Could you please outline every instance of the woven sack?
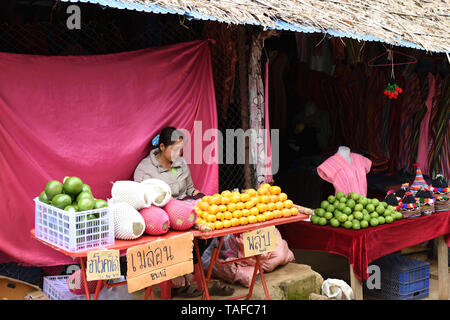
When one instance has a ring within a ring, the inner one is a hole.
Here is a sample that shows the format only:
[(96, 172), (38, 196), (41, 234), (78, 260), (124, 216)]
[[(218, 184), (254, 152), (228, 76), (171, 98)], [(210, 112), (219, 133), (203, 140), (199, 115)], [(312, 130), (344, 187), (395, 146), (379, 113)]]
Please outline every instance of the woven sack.
[[(82, 278), (82, 273), (81, 275), (82, 270), (77, 270), (71, 275), (67, 278), (67, 285), (70, 292), (77, 295), (85, 295), (85, 289), (84, 282)], [(87, 284), (89, 293), (91, 294), (95, 293), (96, 288), (97, 284), (97, 281), (88, 281)], [(103, 288), (103, 282), (102, 280), (100, 290)]]
[(151, 205), (151, 200), (146, 192), (144, 187), (138, 182), (132, 181), (116, 181), (113, 185), (111, 192), (112, 198), (115, 202), (121, 202), (126, 203), (130, 205), (137, 210), (142, 209)]
[(168, 203), (172, 196), (171, 189), (169, 185), (165, 182), (159, 179), (151, 178), (153, 179), (147, 179), (141, 182), (141, 184), (144, 188), (146, 194), (151, 204), (160, 207), (164, 207)]
[(143, 234), (145, 230), (145, 222), (141, 214), (132, 206), (127, 203), (121, 202), (108, 201), (109, 208), (114, 218), (114, 224), (115, 238), (122, 240), (131, 240), (139, 238)]
[(170, 225), (169, 218), (167, 214), (162, 208), (154, 206), (150, 206), (149, 208), (145, 208), (140, 211), (140, 215), (141, 214), (145, 222), (145, 233), (151, 235), (161, 235), (167, 233), (169, 229)]
[(187, 230), (191, 228), (195, 223), (197, 219), (197, 214), (194, 208), (194, 203), (189, 203), (181, 200), (171, 199), (163, 209), (166, 211), (169, 217), (170, 224), (170, 228), (176, 230)]

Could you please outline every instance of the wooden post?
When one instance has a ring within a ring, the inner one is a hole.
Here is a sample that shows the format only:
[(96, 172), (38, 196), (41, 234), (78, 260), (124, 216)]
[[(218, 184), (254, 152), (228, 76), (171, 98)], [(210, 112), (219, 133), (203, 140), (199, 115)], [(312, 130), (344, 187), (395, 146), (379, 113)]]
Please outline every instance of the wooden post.
[[(248, 74), (247, 62), (248, 52), (246, 44), (246, 31), (245, 26), (239, 26), (237, 35), (238, 39), (238, 44), (237, 49), (238, 53), (239, 75), (240, 92), (241, 112), (241, 118), (242, 128), (245, 133), (248, 128), (249, 119), (248, 90), (248, 84), (247, 80)], [(249, 160), (249, 145), (248, 138), (244, 138), (245, 153), (244, 176), (245, 188), (252, 188), (251, 174)]]
[(352, 265), (350, 265), (350, 275), (351, 287), (353, 291), (355, 300), (363, 300), (363, 289), (362, 285), (360, 281), (356, 276)]
[(438, 262), (438, 270), (439, 292), (439, 300), (449, 300), (449, 293), (448, 282), (449, 278), (448, 263), (448, 248), (445, 241), (445, 236), (439, 236), (438, 239), (438, 246), (437, 250)]

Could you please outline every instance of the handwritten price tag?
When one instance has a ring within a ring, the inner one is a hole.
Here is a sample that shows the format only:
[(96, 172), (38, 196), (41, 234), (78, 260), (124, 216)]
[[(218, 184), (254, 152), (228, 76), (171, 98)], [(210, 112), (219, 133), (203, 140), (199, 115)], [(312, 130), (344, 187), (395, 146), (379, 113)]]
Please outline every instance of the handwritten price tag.
[(242, 238), (244, 242), (244, 253), (245, 257), (247, 257), (262, 254), (266, 252), (270, 252), (275, 250), (277, 246), (278, 242), (278, 235), (274, 226), (263, 228), (251, 231), (246, 232), (242, 234)]
[(193, 256), (192, 252), (193, 244), (193, 236), (190, 232), (167, 239), (157, 240), (148, 244), (132, 247), (127, 250), (127, 281), (129, 293), (169, 280), (182, 275), (188, 274), (193, 272)]
[(119, 254), (119, 250), (99, 250), (97, 251), (89, 251), (87, 255), (86, 271), (87, 281), (100, 280), (116, 279), (121, 277), (120, 266)]

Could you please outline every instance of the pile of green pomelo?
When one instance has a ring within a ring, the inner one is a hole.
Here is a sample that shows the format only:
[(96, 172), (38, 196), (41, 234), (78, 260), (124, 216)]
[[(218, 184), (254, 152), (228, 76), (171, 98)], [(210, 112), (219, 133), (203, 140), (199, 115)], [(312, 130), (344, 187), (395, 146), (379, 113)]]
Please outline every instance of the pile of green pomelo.
[[(49, 181), (46, 186), (44, 191), (40, 194), (39, 199), (40, 201), (51, 205), (69, 212), (78, 212), (95, 209), (99, 209), (108, 206), (107, 202), (102, 199), (95, 199), (89, 185), (83, 183), (81, 179), (77, 177), (65, 177), (62, 183), (56, 180)], [(95, 215), (87, 218), (99, 218)]]
[(330, 225), (333, 227), (343, 227), (347, 229), (352, 229), (357, 230), (369, 227), (374, 227), (387, 223), (389, 224), (395, 221), (403, 218), (401, 213), (395, 210), (396, 209), (383, 201), (381, 202), (377, 199), (370, 199), (357, 193), (349, 192), (346, 197), (345, 192), (339, 192), (335, 195), (331, 195), (325, 200), (321, 202), (321, 207), (316, 209), (311, 217), (311, 223), (319, 225)]

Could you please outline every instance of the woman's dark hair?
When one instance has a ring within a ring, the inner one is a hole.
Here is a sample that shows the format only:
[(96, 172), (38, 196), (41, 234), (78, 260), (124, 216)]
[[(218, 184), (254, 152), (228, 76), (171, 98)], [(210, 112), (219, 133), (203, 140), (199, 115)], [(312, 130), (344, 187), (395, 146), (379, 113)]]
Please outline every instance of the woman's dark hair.
[(181, 139), (184, 139), (184, 136), (182, 132), (174, 127), (166, 127), (162, 129), (160, 134), (159, 135), (159, 140), (156, 146), (157, 147), (159, 147), (161, 143), (162, 144), (167, 147), (177, 142)]

